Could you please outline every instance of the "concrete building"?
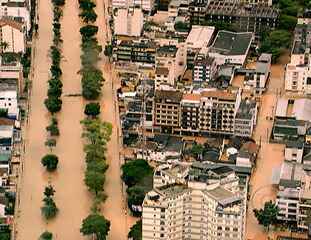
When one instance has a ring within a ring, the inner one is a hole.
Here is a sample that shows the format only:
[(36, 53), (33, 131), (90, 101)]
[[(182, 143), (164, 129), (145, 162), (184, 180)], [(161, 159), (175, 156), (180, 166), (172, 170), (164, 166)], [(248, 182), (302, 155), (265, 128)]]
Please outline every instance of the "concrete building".
[(262, 94), (266, 89), (266, 85), (270, 75), (271, 67), (271, 59), (272, 55), (270, 54), (261, 54), (261, 55), (256, 63), (256, 68), (251, 72), (247, 74), (246, 75), (246, 84), (252, 87), (254, 91), (254, 94)]
[[(254, 4), (240, 3), (243, 1), (221, 0), (223, 1), (216, 0), (204, 1), (196, 0), (191, 3), (189, 7), (190, 16), (190, 20), (192, 24), (205, 24), (209, 22), (222, 22), (231, 25), (236, 31), (247, 32), (253, 32), (257, 35), (264, 31), (268, 31), (272, 29), (275, 29), (278, 23), (279, 14), (279, 10), (277, 8), (265, 5), (266, 4)], [(251, 0), (247, 0), (247, 2), (251, 2)]]
[(130, 8), (131, 9), (118, 9), (116, 15), (114, 15), (114, 34), (116, 35), (120, 35), (137, 37), (141, 36), (143, 25), (144, 17), (141, 9), (135, 8), (134, 9)]
[(286, 68), (285, 79), (285, 90), (295, 92), (301, 94), (311, 94), (311, 57), (309, 56), (311, 44), (311, 24), (297, 24), (295, 31), (294, 39), (293, 44), (291, 55), (291, 61), (287, 64)]
[(162, 132), (170, 133), (174, 133), (175, 130), (179, 128), (180, 124), (180, 103), (182, 99), (182, 92), (177, 91), (173, 90), (156, 90), (154, 100), (154, 126), (155, 130), (158, 129)]
[(155, 87), (156, 89), (160, 89), (162, 85), (165, 85), (174, 87), (175, 85), (175, 79), (173, 73), (173, 71), (171, 71), (166, 67), (157, 67), (155, 71)]
[(201, 93), (185, 94), (184, 95), (181, 102), (181, 133), (185, 135), (191, 135), (226, 134), (233, 134), (234, 130), (234, 118), (241, 100), (241, 94), (240, 89), (226, 90), (215, 90), (203, 91)]
[(186, 40), (187, 54), (187, 65), (192, 67), (195, 60), (199, 52), (204, 51), (206, 51), (209, 46), (211, 45), (215, 32), (215, 27), (211, 26), (201, 26), (193, 25), (191, 30)]
[(26, 42), (25, 38), (25, 34), (23, 26), (23, 24), (12, 20), (7, 19), (3, 19), (1, 20), (0, 21), (0, 40), (1, 44), (6, 43), (7, 45), (6, 47), (2, 47), (2, 52), (24, 53), (25, 49)]
[(155, 63), (155, 55), (157, 47), (157, 46), (154, 42), (146, 40), (123, 40), (113, 48), (113, 60), (118, 61), (133, 62), (137, 64), (148, 65), (154, 65)]
[(1, 0), (0, 3), (0, 16), (5, 19), (16, 21), (25, 26), (25, 33), (29, 32), (31, 27), (30, 10), (31, 6), (30, 5), (30, 1), (26, 0)]
[(199, 83), (197, 84), (207, 83), (211, 81), (215, 76), (217, 72), (217, 65), (215, 59), (206, 55), (204, 56), (198, 56), (196, 60), (194, 61), (193, 76), (193, 83)]
[(247, 4), (262, 5), (272, 6), (272, 0), (239, 0), (239, 2)]
[(179, 80), (184, 73), (186, 69), (186, 56), (187, 58), (186, 48), (184, 44), (178, 44), (177, 46), (173, 45), (168, 45), (160, 46), (156, 51), (155, 59), (156, 73), (158, 68), (163, 70), (165, 67), (168, 71), (168, 81), (172, 87), (173, 86), (174, 86), (176, 81)]
[(309, 223), (308, 220), (308, 216), (310, 216), (311, 210), (311, 178), (309, 174), (305, 171), (303, 165), (301, 164), (285, 161), (282, 165), (280, 172), (279, 186), (279, 190), (277, 196), (276, 203), (280, 209), (278, 216), (278, 220), (283, 221), (286, 223), (290, 222), (296, 225), (298, 229), (303, 231), (307, 231)]
[(240, 33), (225, 31), (219, 31), (210, 49), (209, 54), (210, 57), (215, 57), (217, 65), (227, 64), (231, 64), (241, 66), (245, 64), (246, 60), (253, 38), (253, 33), (247, 32), (238, 32)]
[(215, 240), (228, 239), (240, 240), (244, 239), (245, 225), (246, 201), (246, 190), (245, 186), (239, 188), (239, 179), (233, 170), (227, 167), (216, 167), (215, 169), (204, 172), (194, 168), (189, 170), (189, 180), (183, 184), (177, 182), (170, 184), (156, 187), (146, 195), (143, 203), (142, 228), (142, 236), (144, 240), (153, 239), (160, 239), (173, 240), (188, 239), (197, 240), (201, 239), (208, 240)]
[(126, 9), (132, 7), (130, 8), (135, 8), (139, 7), (142, 10), (149, 13), (154, 9), (154, 0), (112, 0), (112, 5), (113, 9), (124, 8)]
[(254, 100), (250, 100), (246, 99), (248, 100), (242, 100), (235, 116), (234, 129), (234, 135), (244, 137), (251, 137), (255, 126), (257, 121), (257, 117), (258, 109), (257, 102)]
[(302, 163), (304, 147), (304, 140), (300, 138), (296, 141), (288, 141), (286, 142), (285, 153), (285, 160), (300, 163)]

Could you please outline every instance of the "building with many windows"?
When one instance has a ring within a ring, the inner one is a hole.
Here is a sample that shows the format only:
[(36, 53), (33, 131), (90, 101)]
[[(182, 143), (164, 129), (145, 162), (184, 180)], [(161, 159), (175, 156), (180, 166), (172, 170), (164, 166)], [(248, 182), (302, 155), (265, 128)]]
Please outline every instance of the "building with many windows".
[(146, 195), (143, 203), (142, 226), (142, 236), (144, 240), (152, 239), (175, 240), (186, 239), (197, 240), (201, 239), (208, 240), (244, 240), (246, 205), (246, 187), (239, 185), (239, 178), (231, 168), (227, 167), (216, 167), (211, 170), (201, 170), (191, 167), (188, 174), (190, 179), (184, 183), (174, 183), (156, 187)]
[(311, 59), (310, 55), (311, 41), (311, 24), (298, 24), (295, 30), (295, 34), (291, 56), (291, 61), (287, 64), (286, 68), (285, 79), (285, 90), (294, 92), (302, 94), (311, 94)]
[(278, 216), (278, 220), (283, 221), (287, 223), (290, 222), (295, 225), (299, 229), (303, 231), (307, 231), (309, 226), (310, 222), (309, 216), (311, 215), (311, 177), (308, 172), (304, 169), (304, 165), (298, 163), (285, 161), (281, 167), (279, 183), (279, 190), (277, 196), (276, 203), (280, 209)]
[(156, 90), (154, 100), (154, 129), (158, 129), (162, 132), (170, 133), (174, 133), (178, 129), (180, 125), (180, 103), (182, 99), (183, 93), (175, 90)]
[(251, 137), (255, 126), (257, 121), (257, 114), (258, 110), (257, 103), (256, 101), (247, 99), (248, 100), (242, 100), (235, 116), (234, 129), (234, 135), (244, 137)]
[(198, 56), (194, 62), (193, 75), (193, 83), (201, 84), (210, 82), (215, 77), (217, 70), (217, 65), (215, 59), (206, 55), (202, 55), (204, 56)]

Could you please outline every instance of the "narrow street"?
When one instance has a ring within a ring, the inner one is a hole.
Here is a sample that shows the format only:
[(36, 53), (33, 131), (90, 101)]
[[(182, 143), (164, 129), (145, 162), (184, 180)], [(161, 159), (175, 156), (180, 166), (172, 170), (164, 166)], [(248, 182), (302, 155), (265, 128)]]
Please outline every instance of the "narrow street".
[[(52, 42), (52, 12), (51, 1), (40, 1), (38, 9), (40, 18), (35, 60), (34, 62), (35, 70), (32, 89), (30, 121), (26, 141), (26, 154), (24, 168), (24, 174), (21, 187), (20, 212), (17, 225), (18, 234), (16, 239), (25, 240), (37, 239), (43, 231), (48, 230), (52, 232), (56, 239), (85, 239), (79, 231), (82, 220), (90, 213), (91, 199), (83, 182), (84, 176), (84, 157), (80, 121), (83, 117), (84, 105), (81, 97), (66, 97), (65, 94), (80, 93), (81, 89), (80, 77), (77, 73), (80, 68), (80, 36), (79, 31), (80, 25), (78, 5), (78, 1), (66, 1), (62, 18), (63, 58), (61, 66), (63, 73), (63, 101), (62, 110), (58, 115), (60, 134), (55, 151), (60, 161), (56, 174), (47, 174), (39, 161), (49, 150), (43, 145), (46, 138), (46, 127), (48, 123), (48, 113), (43, 103), (46, 96), (50, 61), (48, 54), (48, 50)], [(55, 219), (46, 223), (41, 215), (40, 207), (42, 206), (43, 190), (50, 180), (56, 191), (55, 200), (60, 212)]]
[[(111, 221), (111, 225), (108, 239), (113, 240), (126, 240), (129, 229), (134, 224), (137, 219), (130, 216), (126, 206), (126, 201), (122, 193), (122, 182), (120, 176), (121, 173), (120, 168), (121, 165), (120, 154), (122, 146), (119, 140), (120, 128), (119, 124), (118, 107), (116, 95), (116, 89), (120, 84), (107, 58), (103, 56), (102, 69), (104, 75), (105, 81), (102, 92), (101, 107), (102, 111), (101, 116), (104, 121), (111, 122), (113, 126), (113, 130), (110, 142), (108, 144), (107, 160), (109, 164), (109, 168), (106, 173), (105, 192), (108, 197), (103, 207), (103, 213), (105, 217)], [(104, 47), (106, 45), (107, 37), (109, 34), (109, 27), (107, 27), (108, 15), (107, 6), (108, 8), (108, 0), (103, 1), (97, 1), (96, 11), (98, 15), (97, 24), (99, 27), (98, 39), (100, 44)]]
[(253, 136), (257, 143), (261, 143), (261, 148), (257, 159), (256, 168), (252, 175), (250, 183), (250, 199), (248, 204), (246, 238), (248, 240), (264, 240), (268, 239), (267, 233), (262, 226), (259, 225), (254, 215), (253, 210), (255, 208), (262, 208), (265, 202), (271, 200), (275, 200), (276, 196), (276, 189), (272, 184), (272, 173), (274, 168), (279, 166), (282, 164), (284, 157), (284, 145), (280, 144), (269, 143), (268, 138), (271, 132), (273, 121), (266, 118), (268, 116), (273, 117), (278, 97), (277, 92), (283, 91), (283, 73), (284, 69), (282, 65), (273, 65), (267, 92), (261, 97), (260, 110), (258, 116), (257, 125)]

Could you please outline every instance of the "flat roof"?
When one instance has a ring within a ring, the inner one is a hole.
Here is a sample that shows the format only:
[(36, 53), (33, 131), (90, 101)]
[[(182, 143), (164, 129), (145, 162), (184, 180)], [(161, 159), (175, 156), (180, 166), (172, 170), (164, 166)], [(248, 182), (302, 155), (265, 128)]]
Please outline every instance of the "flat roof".
[(221, 30), (222, 31), (219, 31), (212, 46), (212, 51), (215, 52), (226, 55), (246, 55), (247, 53), (253, 38), (253, 33), (251, 32), (239, 32), (239, 33)]
[(207, 47), (210, 43), (215, 30), (215, 27), (211, 26), (202, 26), (194, 25), (191, 30), (186, 40), (186, 42), (187, 46), (191, 48), (200, 49), (203, 47)]
[(287, 109), (288, 103), (288, 99), (284, 98), (279, 98), (281, 99), (278, 99), (277, 103), (276, 112), (275, 116), (280, 117), (286, 117), (287, 115)]

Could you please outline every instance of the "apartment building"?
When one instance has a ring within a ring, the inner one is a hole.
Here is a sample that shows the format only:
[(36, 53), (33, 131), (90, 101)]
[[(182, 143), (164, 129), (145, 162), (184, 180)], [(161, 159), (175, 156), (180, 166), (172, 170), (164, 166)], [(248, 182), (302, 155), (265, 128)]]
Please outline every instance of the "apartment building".
[[(241, 1), (223, 0), (221, 1), (217, 0), (213, 0), (204, 2), (197, 0), (190, 4), (189, 8), (190, 14), (190, 20), (192, 24), (203, 24), (207, 22), (222, 22), (226, 23), (231, 24), (233, 28), (237, 31), (253, 32), (257, 34), (263, 31), (267, 31), (273, 29), (277, 26), (278, 22), (279, 14), (279, 10), (273, 7), (267, 6), (263, 4), (249, 4), (241, 3)], [(248, 0), (249, 3), (252, 0)]]
[(254, 94), (262, 94), (266, 89), (266, 85), (268, 81), (270, 75), (271, 67), (271, 61), (272, 55), (270, 54), (261, 54), (261, 55), (256, 63), (256, 68), (252, 71), (249, 72), (246, 76), (245, 81), (246, 79), (246, 84), (252, 87), (254, 92)]
[(182, 92), (174, 90), (156, 90), (154, 100), (154, 130), (160, 130), (161, 132), (172, 133), (176, 132), (180, 125), (180, 103), (182, 99)]
[(291, 162), (285, 161), (282, 165), (280, 175), (279, 186), (279, 190), (277, 196), (276, 203), (280, 209), (278, 216), (278, 220), (286, 222), (291, 222), (297, 226), (297, 228), (303, 231), (307, 231), (310, 223), (309, 217), (311, 213), (311, 178), (308, 172), (304, 168), (302, 164)]
[(116, 15), (114, 15), (114, 34), (116, 35), (127, 36), (140, 37), (143, 29), (143, 25), (144, 17), (141, 9), (133, 8), (135, 9), (129, 8), (131, 9), (118, 9), (116, 13)]
[(295, 141), (287, 141), (285, 146), (285, 150), (284, 154), (285, 158), (286, 161), (290, 161), (300, 163), (302, 163), (304, 147), (304, 140), (303, 138), (299, 138)]
[(132, 62), (140, 64), (154, 64), (155, 62), (155, 55), (157, 47), (157, 46), (154, 42), (146, 40), (140, 40), (136, 41), (132, 40), (123, 40), (113, 48), (113, 57), (115, 61), (121, 61)]
[(185, 135), (201, 135), (218, 134), (231, 135), (234, 133), (235, 115), (240, 104), (241, 98), (241, 90), (234, 88), (229, 90), (223, 90), (213, 89), (195, 93), (187, 93), (183, 94), (180, 92), (169, 90), (157, 90), (155, 98), (155, 106), (154, 129), (161, 131)]
[(311, 24), (298, 24), (295, 30), (295, 34), (291, 56), (291, 61), (287, 64), (286, 68), (285, 79), (285, 90), (295, 92), (301, 94), (311, 94), (311, 59), (310, 55), (311, 39)]
[(240, 3), (249, 4), (261, 5), (272, 6), (272, 0), (239, 0)]
[(181, 133), (185, 135), (194, 135), (198, 134), (202, 135), (215, 134), (222, 134), (229, 135), (234, 133), (234, 119), (241, 100), (241, 93), (240, 89), (222, 90), (215, 90), (203, 91), (201, 93), (185, 94), (184, 95), (181, 102)]
[(150, 13), (154, 8), (154, 0), (112, 0), (112, 5), (113, 9), (125, 8), (126, 9), (131, 7), (136, 8), (138, 7), (139, 8), (146, 12)]
[(186, 61), (187, 55), (186, 48), (184, 44), (178, 44), (176, 45), (164, 45), (157, 48), (155, 58), (155, 64), (156, 68), (160, 68), (161, 69), (166, 68), (170, 72), (166, 75), (169, 76), (169, 81), (173, 87), (176, 81), (183, 75), (185, 70), (186, 70)]
[(198, 56), (196, 60), (194, 61), (193, 74), (193, 83), (198, 84), (207, 83), (211, 81), (212, 81), (216, 74), (217, 70), (217, 65), (215, 60), (216, 59), (208, 56), (209, 55), (204, 55), (202, 56)]
[(156, 187), (146, 195), (143, 203), (142, 226), (142, 230), (143, 240), (153, 239), (174, 240), (189, 239), (194, 240), (198, 239), (209, 240), (240, 240), (244, 239), (245, 225), (246, 201), (246, 188), (239, 188), (239, 179), (233, 170), (227, 167), (216, 167), (215, 169), (202, 172), (197, 169), (189, 169), (189, 179), (185, 184), (175, 183)]
[(242, 100), (235, 116), (234, 129), (234, 135), (242, 137), (251, 137), (255, 126), (257, 121), (257, 117), (258, 109), (257, 103), (255, 100), (245, 99), (247, 100)]

